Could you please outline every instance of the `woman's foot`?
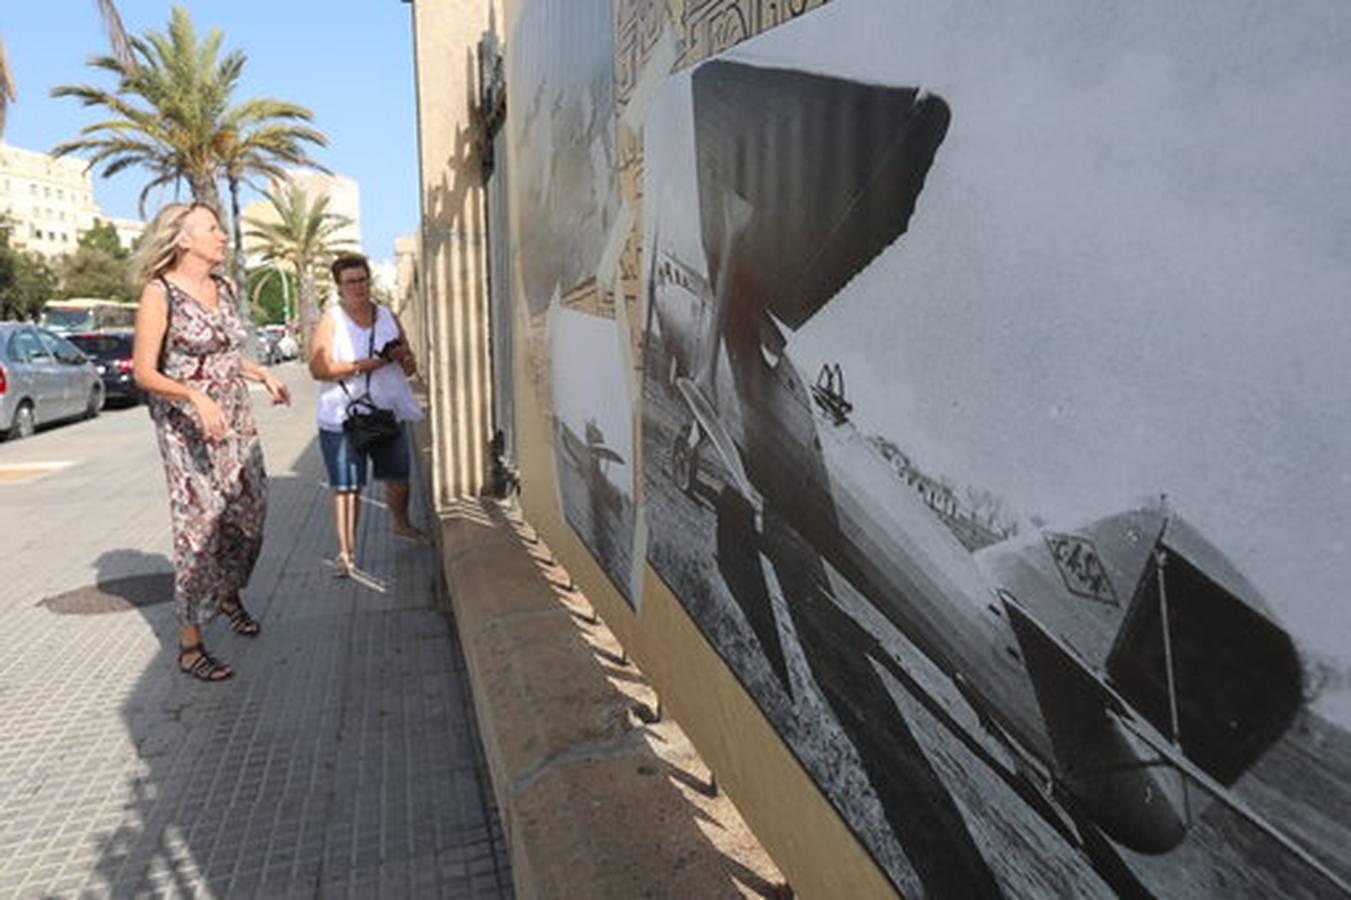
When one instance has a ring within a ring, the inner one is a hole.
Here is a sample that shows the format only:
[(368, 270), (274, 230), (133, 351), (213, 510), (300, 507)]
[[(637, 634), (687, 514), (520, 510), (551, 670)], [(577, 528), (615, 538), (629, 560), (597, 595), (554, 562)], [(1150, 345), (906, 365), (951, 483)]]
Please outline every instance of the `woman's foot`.
[(339, 578), (346, 578), (350, 576), (354, 566), (349, 554), (340, 552), (335, 558), (334, 563), (334, 577)]
[(241, 598), (236, 593), (232, 601), (222, 601), (221, 610), (230, 620), (231, 628), (238, 634), (248, 637), (257, 636), (261, 631), (261, 624), (249, 614), (243, 605)]
[(199, 641), (189, 646), (180, 646), (178, 657), (178, 667), (182, 672), (200, 680), (209, 682), (220, 681), (230, 678), (233, 674), (231, 667), (208, 653)]

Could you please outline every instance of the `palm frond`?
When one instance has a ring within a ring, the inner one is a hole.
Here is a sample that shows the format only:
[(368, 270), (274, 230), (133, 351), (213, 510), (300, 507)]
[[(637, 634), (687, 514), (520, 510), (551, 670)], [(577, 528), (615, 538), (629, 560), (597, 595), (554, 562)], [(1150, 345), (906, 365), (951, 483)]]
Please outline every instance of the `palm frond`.
[(124, 69), (133, 71), (138, 67), (132, 51), (131, 42), (125, 29), (119, 13), (113, 0), (96, 0), (96, 4), (107, 34), (113, 55), (120, 61)]
[(2, 39), (0, 39), (0, 135), (3, 135), (6, 116), (9, 104), (17, 100), (17, 91), (12, 72), (9, 65), (7, 50)]
[(172, 181), (176, 187), (182, 178), (175, 172), (164, 172), (145, 185), (138, 197), (138, 210), (143, 219), (146, 215), (146, 201), (153, 190)]
[[(80, 154), (106, 178), (133, 168), (144, 169), (152, 179), (146, 189), (187, 182), (197, 200), (219, 205), (219, 179), (224, 178), (236, 196), (240, 182), (255, 177), (283, 178), (282, 164), (327, 170), (307, 154), (309, 148), (326, 146), (327, 138), (312, 125), (314, 114), (304, 106), (273, 98), (252, 98), (236, 104), (232, 101), (248, 57), (241, 51), (225, 49), (223, 32), (216, 27), (199, 34), (186, 7), (173, 6), (166, 28), (111, 40), (113, 54), (92, 57), (87, 64), (114, 77), (111, 89), (81, 83), (54, 87), (51, 96), (72, 98), (85, 107), (103, 109), (109, 114), (82, 128), (77, 139), (64, 142), (53, 151), (59, 155)], [(110, 29), (123, 30), (113, 0), (97, 0)]]

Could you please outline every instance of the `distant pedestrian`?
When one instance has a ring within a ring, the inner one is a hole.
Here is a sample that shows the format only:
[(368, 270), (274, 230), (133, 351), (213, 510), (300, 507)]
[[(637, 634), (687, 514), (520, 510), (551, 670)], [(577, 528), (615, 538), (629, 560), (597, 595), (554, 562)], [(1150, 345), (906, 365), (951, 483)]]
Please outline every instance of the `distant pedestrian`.
[(333, 512), (337, 543), (335, 574), (346, 578), (355, 566), (355, 538), (359, 515), (359, 496), (367, 480), (368, 468), (373, 469), (373, 478), (383, 481), (394, 536), (425, 544), (427, 536), (413, 525), (409, 517), (411, 453), (406, 426), (397, 437), (361, 452), (343, 429), (352, 401), (367, 397), (374, 406), (393, 412), (400, 422), (416, 421), (424, 415), (407, 382), (416, 372), (416, 362), (399, 319), (392, 311), (371, 301), (370, 266), (364, 255), (348, 254), (339, 257), (330, 267), (340, 298), (325, 311), (314, 333), (308, 363), (311, 374), (322, 383), (317, 408), (319, 439), (333, 495)]
[(217, 681), (232, 676), (232, 668), (206, 651), (201, 628), (219, 613), (227, 615), (236, 633), (256, 637), (262, 627), (244, 608), (242, 596), (260, 552), (266, 508), (266, 473), (245, 379), (262, 382), (275, 403), (290, 403), (289, 391), (284, 384), (240, 352), (246, 329), (238, 310), (235, 285), (214, 271), (224, 261), (228, 239), (211, 207), (197, 204), (169, 204), (148, 227), (135, 261), (137, 281), (141, 286), (133, 354), (133, 375), (138, 386), (147, 392), (167, 478), (174, 543), (175, 593), (179, 631), (178, 668), (200, 680)]

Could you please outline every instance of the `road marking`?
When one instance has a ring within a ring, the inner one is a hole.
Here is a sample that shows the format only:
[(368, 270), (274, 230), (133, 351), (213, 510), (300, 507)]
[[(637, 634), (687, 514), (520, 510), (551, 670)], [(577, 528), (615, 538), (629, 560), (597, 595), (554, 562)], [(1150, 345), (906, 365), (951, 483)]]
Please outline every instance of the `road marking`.
[(66, 468), (74, 464), (74, 461), (53, 461), (49, 462), (37, 462), (6, 464), (0, 464), (0, 483), (13, 482), (37, 477)]

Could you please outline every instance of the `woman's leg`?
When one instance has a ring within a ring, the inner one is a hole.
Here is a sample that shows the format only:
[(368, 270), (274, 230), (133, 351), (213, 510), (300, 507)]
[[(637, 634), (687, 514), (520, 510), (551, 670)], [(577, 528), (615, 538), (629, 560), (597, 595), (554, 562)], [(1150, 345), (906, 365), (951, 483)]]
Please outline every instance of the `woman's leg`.
[(182, 670), (201, 680), (210, 681), (224, 680), (233, 674), (230, 666), (208, 654), (203, 645), (201, 626), (196, 624), (180, 624), (179, 639), (178, 666)]
[(410, 496), (410, 486), (407, 481), (389, 480), (384, 483), (384, 492), (392, 526), (396, 532), (413, 530), (409, 516)]
[(356, 510), (358, 505), (359, 493), (354, 490), (340, 490), (333, 493), (333, 505), (335, 532), (337, 537), (338, 550), (337, 559), (338, 575), (348, 575), (353, 565), (356, 527)]
[(361, 488), (349, 492), (349, 499), (348, 516), (346, 524), (347, 530), (347, 541), (354, 565), (356, 560), (355, 552), (359, 521), (361, 502)]
[(333, 495), (333, 518), (338, 547), (336, 573), (340, 578), (349, 575), (355, 563), (355, 546), (360, 492), (365, 483), (367, 459), (352, 447), (345, 433), (320, 430), (319, 434), (321, 447)]
[(382, 446), (373, 454), (374, 476), (385, 483), (384, 493), (393, 533), (398, 536), (420, 541), (426, 540), (426, 535), (413, 525), (410, 518), (410, 487), (411, 459), (410, 444), (405, 427), (404, 435)]

